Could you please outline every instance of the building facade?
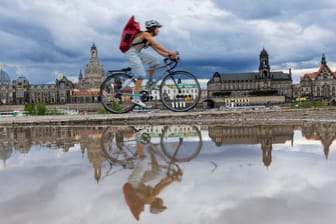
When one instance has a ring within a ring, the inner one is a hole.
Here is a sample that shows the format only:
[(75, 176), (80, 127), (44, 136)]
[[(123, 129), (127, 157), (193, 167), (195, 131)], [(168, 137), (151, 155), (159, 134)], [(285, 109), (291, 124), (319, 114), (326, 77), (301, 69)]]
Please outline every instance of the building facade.
[(259, 96), (283, 96), (284, 100), (292, 98), (292, 75), (290, 69), (288, 74), (281, 71), (271, 71), (269, 61), (269, 57), (267, 52), (264, 48), (259, 55), (259, 72), (235, 73), (221, 73), (215, 72), (207, 84), (208, 94), (208, 99), (211, 99), (215, 101), (220, 97), (225, 104), (229, 102), (234, 102), (239, 105), (250, 105), (252, 101), (248, 98)]
[(99, 102), (99, 96), (100, 86), (104, 79), (104, 66), (99, 63), (97, 47), (93, 44), (90, 51), (90, 58), (89, 62), (86, 66), (84, 77), (81, 71), (80, 72), (78, 80), (78, 84), (75, 87), (72, 97), (72, 103), (88, 103)]
[(312, 100), (318, 100), (322, 99), (329, 100), (332, 104), (336, 105), (336, 72), (333, 72), (327, 64), (326, 56), (323, 54), (321, 60), (320, 68), (316, 72), (310, 73), (305, 74), (304, 76), (300, 78), (300, 97), (306, 97)]

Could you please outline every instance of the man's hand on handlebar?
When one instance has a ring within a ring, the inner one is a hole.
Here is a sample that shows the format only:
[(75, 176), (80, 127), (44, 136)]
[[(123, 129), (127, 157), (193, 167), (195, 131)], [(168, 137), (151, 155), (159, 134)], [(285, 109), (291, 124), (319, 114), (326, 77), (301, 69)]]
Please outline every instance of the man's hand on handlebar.
[(169, 59), (173, 60), (177, 62), (179, 61), (179, 55), (178, 51), (173, 51), (169, 52)]

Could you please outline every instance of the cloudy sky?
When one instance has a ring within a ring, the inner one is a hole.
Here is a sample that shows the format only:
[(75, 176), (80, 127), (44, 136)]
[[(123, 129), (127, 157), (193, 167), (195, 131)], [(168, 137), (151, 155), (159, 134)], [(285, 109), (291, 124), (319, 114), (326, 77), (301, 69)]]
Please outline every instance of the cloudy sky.
[(100, 63), (104, 65), (105, 70), (121, 68), (128, 65), (118, 47), (122, 28), (130, 16), (134, 15), (144, 28), (145, 20), (156, 19), (164, 26), (156, 40), (169, 49), (179, 51), (182, 59), (179, 69), (185, 69), (194, 73), (200, 78), (209, 79), (214, 72), (244, 72), (257, 71), (260, 50), (264, 47), (269, 52), (271, 69), (276, 71), (292, 69), (294, 82), (298, 82), (300, 76), (307, 72), (316, 71), (319, 66), (322, 53), (326, 54), (328, 64), (332, 70), (336, 71), (336, 42), (335, 33), (336, 1), (332, 0), (309, 1), (303, 0), (266, 1), (234, 0), (225, 1), (217, 0), (173, 0), (169, 1), (157, 0), (126, 0), (120, 1), (102, 0), (0, 0), (0, 62), (13, 80), (24, 74), (32, 84), (45, 83), (52, 83), (62, 74), (71, 77), (77, 78), (80, 70), (84, 71), (90, 55), (90, 48), (94, 42), (98, 49)]

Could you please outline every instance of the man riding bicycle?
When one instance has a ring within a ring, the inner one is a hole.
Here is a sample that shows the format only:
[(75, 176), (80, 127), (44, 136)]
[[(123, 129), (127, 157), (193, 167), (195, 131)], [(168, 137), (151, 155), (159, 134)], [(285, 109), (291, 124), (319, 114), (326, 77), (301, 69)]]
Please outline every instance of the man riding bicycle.
[(150, 20), (145, 22), (146, 27), (146, 31), (140, 32), (134, 39), (132, 43), (130, 48), (125, 52), (125, 56), (129, 64), (136, 79), (135, 92), (132, 102), (142, 107), (146, 107), (146, 104), (141, 101), (140, 96), (142, 81), (146, 76), (146, 72), (144, 66), (145, 65), (149, 67), (149, 77), (148, 84), (153, 83), (155, 72), (156, 67), (159, 63), (156, 57), (148, 53), (141, 51), (145, 48), (151, 47), (159, 54), (164, 57), (168, 57), (172, 59), (178, 60), (177, 51), (170, 51), (166, 49), (161, 45), (155, 41), (153, 37), (157, 36), (159, 34), (159, 30), (162, 26), (160, 23), (154, 20)]

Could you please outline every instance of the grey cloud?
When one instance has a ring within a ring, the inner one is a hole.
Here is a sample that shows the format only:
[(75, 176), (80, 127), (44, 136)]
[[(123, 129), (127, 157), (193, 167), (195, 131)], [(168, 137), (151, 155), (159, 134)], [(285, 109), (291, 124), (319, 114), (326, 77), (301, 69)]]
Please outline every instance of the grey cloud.
[(220, 8), (228, 10), (242, 18), (247, 19), (273, 19), (287, 17), (291, 15), (295, 16), (304, 12), (315, 11), (328, 8), (332, 5), (331, 1), (326, 0), (318, 1), (319, 2), (311, 1), (308, 2), (304, 0), (284, 1), (271, 0), (269, 1), (257, 0), (252, 2), (248, 0), (226, 1), (214, 0), (213, 2)]
[[(292, 69), (311, 68), (318, 66), (321, 54), (326, 53), (328, 61), (336, 61), (335, 48), (336, 44), (334, 27), (335, 3), (329, 0), (324, 0), (317, 2), (309, 2), (302, 0), (280, 2), (275, 0), (269, 1), (256, 0), (252, 2), (247, 0), (227, 1), (209, 0), (222, 14), (211, 15), (204, 13), (191, 12), (187, 9), (177, 9), (174, 15), (158, 16), (165, 25), (158, 39), (160, 43), (170, 49), (180, 50), (182, 57), (181, 69), (187, 69), (202, 78), (208, 78), (215, 72), (248, 72), (257, 70), (259, 53), (264, 46), (269, 51), (271, 67), (283, 70), (289, 69), (286, 65), (291, 65)], [(90, 45), (95, 42), (99, 52), (99, 58), (106, 70), (127, 66), (123, 56), (118, 50), (118, 46), (121, 30), (131, 11), (119, 12), (112, 11), (127, 6), (128, 0), (121, 2), (99, 2), (88, 0), (83, 2), (81, 6), (74, 8), (75, 3), (71, 1), (49, 1), (45, 4), (31, 3), (5, 0), (0, 2), (0, 9), (2, 13), (0, 17), (0, 39), (5, 41), (0, 42), (0, 63), (4, 64), (6, 69), (13, 65), (21, 67), (21, 73), (27, 76), (31, 83), (40, 83), (40, 77), (52, 77), (55, 72), (71, 75), (76, 74), (88, 63)], [(136, 15), (147, 14), (150, 10), (145, 5), (131, 12)], [(164, 12), (165, 8), (158, 2), (156, 6), (160, 12)], [(22, 74), (10, 73), (13, 69), (8, 70), (12, 79)], [(297, 77), (304, 74), (293, 74)], [(50, 6), (59, 6), (54, 9)]]

